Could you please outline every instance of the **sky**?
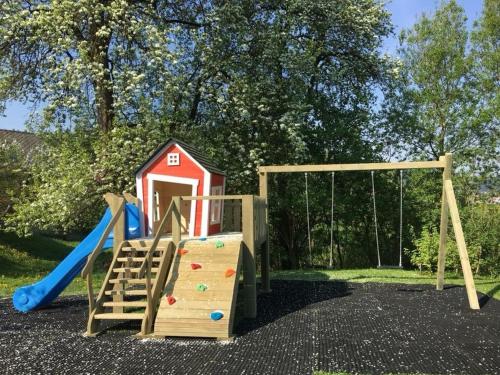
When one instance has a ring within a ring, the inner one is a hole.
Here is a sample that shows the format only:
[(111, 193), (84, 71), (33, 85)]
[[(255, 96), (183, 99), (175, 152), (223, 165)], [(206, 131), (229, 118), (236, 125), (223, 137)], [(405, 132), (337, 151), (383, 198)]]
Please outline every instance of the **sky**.
[[(395, 29), (395, 33), (384, 41), (382, 51), (389, 54), (395, 54), (398, 46), (398, 36), (401, 30), (412, 26), (422, 13), (432, 14), (440, 2), (439, 0), (388, 0), (386, 7), (392, 15), (392, 22)], [(28, 119), (30, 111), (30, 105), (17, 102), (9, 102), (3, 117), (0, 113), (0, 129), (25, 130), (24, 122)], [(472, 29), (473, 21), (480, 17), (483, 4), (483, 0), (458, 0), (457, 2), (464, 8), (468, 21), (468, 27)]]

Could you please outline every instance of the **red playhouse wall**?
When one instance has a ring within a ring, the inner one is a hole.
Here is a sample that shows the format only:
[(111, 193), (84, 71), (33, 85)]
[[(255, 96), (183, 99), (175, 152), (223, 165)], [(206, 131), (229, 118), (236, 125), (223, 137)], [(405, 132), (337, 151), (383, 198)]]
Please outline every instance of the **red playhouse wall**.
[[(217, 186), (222, 186), (222, 194), (224, 194), (224, 177), (223, 175), (215, 174), (211, 174), (211, 188)], [(221, 224), (210, 224), (210, 216), (209, 218), (208, 233), (209, 235), (216, 234), (221, 232)], [(223, 212), (222, 208), (221, 207), (221, 216)], [(223, 206), (224, 201), (220, 202)], [(221, 219), (222, 221), (222, 216)]]
[[(164, 150), (162, 155), (155, 160), (149, 167), (142, 172), (141, 180), (143, 191), (143, 211), (145, 220), (144, 224), (147, 232), (149, 219), (148, 214), (148, 206), (149, 198), (147, 174), (151, 173), (154, 174), (167, 175), (195, 179), (199, 180), (197, 191), (197, 195), (202, 196), (203, 194), (204, 176), (204, 170), (202, 169), (185, 154), (182, 150), (178, 148), (176, 144), (173, 145)], [(196, 210), (194, 235), (198, 237), (201, 233), (202, 211), (202, 200), (196, 202)], [(180, 159), (180, 165), (176, 166), (168, 166), (166, 159), (168, 152), (178, 152)]]

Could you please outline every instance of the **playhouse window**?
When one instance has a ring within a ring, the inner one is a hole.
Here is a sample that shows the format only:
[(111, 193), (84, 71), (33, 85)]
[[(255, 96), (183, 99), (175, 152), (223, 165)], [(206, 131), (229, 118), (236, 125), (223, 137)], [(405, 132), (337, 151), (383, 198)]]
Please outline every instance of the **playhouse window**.
[[(211, 201), (210, 222), (212, 224), (216, 224), (220, 223), (221, 219), (221, 204), (222, 206), (221, 200), (213, 200), (215, 201)], [(222, 186), (215, 186), (211, 188), (211, 195), (222, 195)]]
[(179, 153), (168, 153), (167, 156), (167, 165), (172, 166), (176, 166), (180, 164), (180, 162)]

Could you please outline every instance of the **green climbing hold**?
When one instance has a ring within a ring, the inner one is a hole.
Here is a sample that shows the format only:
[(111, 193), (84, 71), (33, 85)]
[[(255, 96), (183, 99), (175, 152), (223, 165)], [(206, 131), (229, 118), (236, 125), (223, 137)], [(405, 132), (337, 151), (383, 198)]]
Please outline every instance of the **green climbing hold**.
[(207, 285), (202, 283), (198, 283), (196, 286), (196, 290), (200, 292), (202, 292), (206, 291), (208, 287)]
[(217, 240), (215, 243), (215, 247), (217, 248), (221, 248), (224, 247), (224, 243), (220, 240)]

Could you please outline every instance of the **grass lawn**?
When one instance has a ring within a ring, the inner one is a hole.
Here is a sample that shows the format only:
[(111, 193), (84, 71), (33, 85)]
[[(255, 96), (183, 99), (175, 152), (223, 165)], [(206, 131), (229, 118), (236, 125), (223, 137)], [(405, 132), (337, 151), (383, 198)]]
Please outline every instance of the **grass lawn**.
[[(358, 282), (362, 283), (367, 282), (400, 283), (409, 284), (435, 284), (437, 275), (429, 273), (421, 273), (415, 270), (387, 269), (358, 269), (336, 270), (310, 270), (276, 271), (271, 274), (271, 277), (276, 279), (301, 280), (343, 280), (351, 282)], [(500, 277), (494, 278), (479, 276), (474, 277), (476, 288), (478, 291), (500, 300)], [(445, 285), (464, 285), (464, 281), (461, 275), (453, 273), (445, 273)]]
[[(0, 232), (0, 297), (6, 297), (11, 295), (17, 287), (33, 283), (39, 280), (53, 269), (78, 243), (78, 241), (67, 241), (35, 235), (29, 238), (20, 238), (13, 234)], [(94, 270), (94, 286), (99, 288), (111, 259), (111, 251), (100, 256), (97, 261)], [(86, 294), (86, 284), (81, 277), (77, 277), (73, 281), (65, 290), (62, 294)]]

